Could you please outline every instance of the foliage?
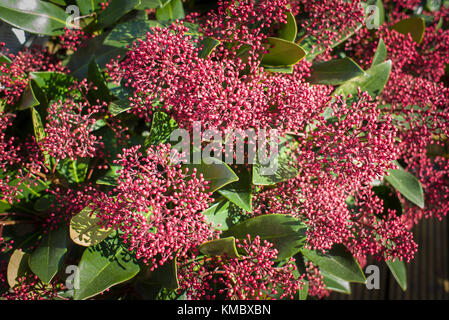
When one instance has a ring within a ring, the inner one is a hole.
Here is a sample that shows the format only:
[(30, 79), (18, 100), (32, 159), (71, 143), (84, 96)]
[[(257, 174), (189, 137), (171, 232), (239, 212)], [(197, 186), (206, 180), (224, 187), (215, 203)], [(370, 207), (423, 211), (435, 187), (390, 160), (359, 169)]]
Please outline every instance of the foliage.
[[(407, 288), (406, 262), (411, 262), (417, 249), (410, 227), (424, 217), (444, 217), (449, 210), (449, 158), (447, 150), (449, 131), (449, 7), (423, 1), (264, 0), (222, 1), (208, 7), (195, 0), (132, 0), (86, 1), (0, 0), (0, 20), (11, 26), (46, 38), (43, 46), (25, 46), (17, 53), (8, 52), (8, 43), (0, 45), (0, 294), (7, 299), (174, 299), (303, 299), (328, 296), (331, 291), (350, 294), (352, 283), (365, 283), (362, 261), (371, 256), (384, 261), (403, 290)], [(269, 164), (259, 149), (251, 159), (252, 137), (244, 137), (242, 149), (228, 150), (239, 132), (252, 130), (258, 139), (269, 129), (276, 129), (277, 140), (270, 147), (270, 155), (280, 152)], [(364, 7), (373, 4), (380, 6), (381, 16), (375, 29), (369, 29)], [(81, 18), (69, 20), (68, 4), (77, 5)]]

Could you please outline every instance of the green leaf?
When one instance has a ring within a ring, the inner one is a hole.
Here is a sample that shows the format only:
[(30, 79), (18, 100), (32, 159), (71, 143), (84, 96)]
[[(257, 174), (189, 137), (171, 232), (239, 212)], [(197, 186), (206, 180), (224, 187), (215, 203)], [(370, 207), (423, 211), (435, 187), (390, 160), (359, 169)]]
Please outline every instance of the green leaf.
[(379, 26), (383, 25), (385, 21), (385, 9), (382, 0), (376, 0), (376, 5), (379, 9)]
[(142, 274), (138, 276), (138, 283), (142, 283), (146, 286), (157, 286), (173, 290), (177, 289), (179, 286), (177, 273), (177, 269), (176, 258), (168, 262), (164, 263), (164, 265), (157, 267), (154, 271), (150, 271), (147, 267)]
[(116, 172), (119, 170), (124, 168), (123, 167), (114, 165), (112, 165), (107, 173), (102, 177), (97, 180), (96, 179), (96, 183), (102, 185), (115, 186), (119, 185), (117, 181), (120, 175)]
[(69, 89), (74, 83), (74, 78), (67, 74), (59, 72), (53, 71), (41, 71), (39, 72), (32, 72), (29, 74), (30, 78), (34, 80), (37, 85), (44, 93), (48, 101), (57, 100), (64, 100), (69, 91)]
[(320, 270), (323, 270), (336, 277), (351, 282), (365, 283), (366, 279), (364, 274), (358, 263), (344, 245), (336, 245), (326, 253), (305, 249), (301, 249), (302, 254), (310, 261), (319, 266)]
[(24, 110), (39, 105), (40, 103), (33, 87), (33, 81), (29, 81), (29, 82), (24, 91), (20, 99), (19, 104), (17, 108), (19, 110)]
[(91, 206), (86, 206), (83, 210), (73, 217), (70, 222), (70, 238), (77, 244), (83, 246), (90, 246), (97, 245), (109, 236), (113, 231), (112, 229), (107, 229), (103, 228), (100, 224), (101, 220), (95, 216), (95, 212), (92, 212)]
[(69, 158), (67, 158), (62, 161), (58, 162), (57, 167), (57, 172), (61, 174), (65, 178), (66, 178), (68, 183), (81, 183), (85, 181), (89, 164), (90, 158), (81, 158), (77, 160), (72, 160)]
[(31, 33), (53, 36), (62, 34), (66, 25), (66, 20), (67, 16), (64, 10), (57, 6), (51, 3), (38, 0), (0, 0), (0, 19), (13, 26)]
[(419, 180), (415, 176), (401, 168), (399, 169), (392, 169), (388, 170), (389, 175), (387, 175), (383, 178), (388, 182), (398, 191), (406, 198), (421, 208), (424, 208), (424, 196), (422, 186)]
[(205, 180), (211, 182), (208, 184), (209, 188), (208, 192), (214, 192), (226, 185), (238, 180), (239, 178), (232, 170), (229, 166), (221, 161), (214, 159), (217, 163), (208, 164), (204, 163), (198, 164), (189, 164), (185, 165), (189, 170), (189, 174), (193, 173), (193, 169), (197, 170), (196, 176), (198, 177), (201, 173)]
[(88, 15), (100, 9), (101, 7), (101, 3), (105, 1), (103, 0), (76, 0), (76, 2), (79, 8), (82, 15)]
[(206, 59), (217, 46), (221, 43), (220, 41), (210, 37), (206, 37), (198, 42), (198, 47), (201, 48), (198, 54), (198, 57), (201, 58)]
[(33, 106), (31, 109), (32, 115), (32, 119), (35, 136), (37, 142), (39, 142), (43, 139), (45, 138), (46, 134), (42, 122), (41, 118), (39, 114)]
[(268, 72), (284, 73), (288, 74), (292, 74), (293, 72), (293, 66), (286, 66), (284, 67), (265, 67), (264, 70)]
[(309, 288), (309, 283), (308, 281), (304, 281), (302, 290), (299, 291), (299, 300), (307, 300)]
[(231, 214), (230, 209), (230, 201), (222, 201), (214, 204), (202, 213), (205, 216), (208, 223), (212, 223), (213, 228), (221, 231), (226, 230), (230, 227), (228, 222), (230, 214)]
[(112, 242), (110, 238), (101, 244), (86, 249), (82, 255), (75, 281), (79, 283), (79, 288), (74, 290), (74, 300), (84, 300), (94, 296), (113, 286), (131, 279), (139, 273), (140, 269), (139, 265), (135, 263), (123, 247)]
[(79, 79), (87, 78), (88, 66), (93, 57), (100, 68), (104, 68), (112, 59), (116, 59), (118, 55), (123, 56), (127, 51), (127, 49), (110, 46), (103, 43), (108, 34), (109, 33), (104, 33), (94, 38), (90, 39), (85, 42), (86, 46), (81, 47), (73, 54), (71, 56), (67, 66), (71, 72), (72, 75)]
[(67, 245), (68, 231), (66, 226), (62, 226), (55, 230), (53, 230), (46, 234), (39, 245), (31, 255), (29, 259), (29, 265), (31, 270), (45, 283), (50, 283), (50, 282), (56, 274), (62, 264), (64, 257), (67, 252)]
[(105, 79), (98, 65), (95, 61), (95, 59), (92, 59), (88, 66), (88, 74), (87, 78), (88, 82), (92, 83), (98, 90), (89, 90), (88, 95), (89, 101), (94, 104), (98, 98), (101, 101), (111, 101), (112, 99), (110, 92)]
[(343, 43), (350, 38), (364, 26), (362, 24), (358, 24), (357, 26), (348, 32), (345, 36), (340, 39), (333, 41), (330, 45), (326, 46), (322, 46), (318, 44), (318, 40), (315, 37), (304, 34), (305, 38), (300, 44), (307, 53), (308, 51), (307, 58), (306, 56), (307, 61), (311, 61), (317, 56), (325, 52), (326, 49), (330, 48), (334, 48)]
[(30, 272), (28, 262), (30, 254), (24, 252), (20, 249), (16, 249), (12, 254), (9, 260), (7, 268), (7, 281), (10, 287), (12, 288), (19, 284), (17, 279), (24, 276)]
[(178, 125), (174, 119), (166, 113), (158, 111), (153, 114), (153, 117), (149, 136), (145, 138), (145, 144), (144, 142), (145, 149), (152, 145), (157, 145), (161, 143), (166, 143), (170, 138), (171, 133), (178, 128)]
[(296, 38), (297, 32), (297, 25), (296, 20), (294, 16), (291, 12), (286, 12), (287, 18), (287, 22), (286, 24), (282, 24), (280, 30), (279, 28), (279, 33), (278, 37), (287, 41), (294, 42)]
[(403, 291), (406, 291), (407, 287), (407, 283), (406, 266), (404, 262), (399, 260), (400, 259), (396, 259), (392, 261), (385, 261), (388, 266), (395, 279), (400, 286)]
[(341, 293), (347, 294), (351, 294), (351, 290), (349, 282), (339, 278), (323, 270), (321, 270), (321, 274), (323, 277), (323, 282), (325, 285), (326, 289)]
[(443, 1), (439, 0), (427, 0), (426, 3), (426, 9), (432, 12), (436, 12), (436, 11), (440, 10)]
[(156, 11), (156, 18), (157, 20), (162, 22), (173, 21), (178, 19), (181, 20), (185, 18), (185, 15), (183, 5), (181, 0), (171, 0), (171, 1), (161, 8), (157, 8)]
[(389, 78), (392, 66), (391, 60), (388, 60), (380, 64), (374, 66), (367, 70), (365, 74), (361, 76), (352, 79), (346, 82), (337, 88), (333, 93), (338, 95), (342, 94), (348, 96), (349, 94), (356, 95), (358, 86), (362, 91), (367, 91), (372, 98), (377, 97), (383, 90)]
[(227, 185), (218, 191), (220, 194), (244, 210), (248, 212), (252, 212), (252, 198), (251, 177), (249, 172), (245, 169), (243, 169), (242, 172), (239, 172), (239, 180)]
[(165, 6), (166, 4), (170, 2), (170, 0), (141, 0), (141, 2), (135, 9), (141, 10), (148, 9), (152, 9), (161, 8)]
[(358, 76), (363, 76), (365, 73), (361, 67), (351, 59), (347, 57), (344, 58), (321, 62), (317, 62), (313, 64), (311, 73), (310, 82), (313, 84), (337, 85), (343, 83)]
[(115, 86), (111, 88), (110, 89), (111, 94), (116, 98), (114, 101), (109, 104), (108, 109), (110, 113), (114, 116), (116, 116), (131, 109), (130, 105), (130, 101), (129, 98), (133, 95), (132, 90), (130, 87), (126, 87), (121, 85), (119, 86)]
[(211, 256), (221, 256), (225, 254), (230, 258), (234, 258), (239, 257), (236, 246), (235, 239), (234, 237), (227, 237), (218, 239), (217, 239), (203, 243), (199, 248), (199, 251), (203, 254)]
[(294, 65), (304, 58), (306, 54), (303, 48), (296, 44), (279, 38), (269, 37), (267, 39), (268, 49), (269, 53), (265, 54), (262, 58), (261, 63), (265, 66), (287, 66)]
[(151, 32), (151, 28), (156, 27), (163, 27), (163, 25), (156, 21), (152, 20), (146, 20), (138, 19), (136, 20), (132, 20), (118, 25), (109, 33), (104, 42), (104, 45), (115, 47), (124, 48), (131, 45), (138, 39), (142, 39), (146, 38), (148, 32)]
[(410, 33), (413, 40), (417, 43), (421, 43), (423, 39), (425, 31), (425, 22), (423, 18), (416, 17), (412, 17), (412, 18), (405, 19), (400, 21), (394, 25), (393, 24), (392, 29), (402, 34), (406, 35)]
[(282, 260), (292, 256), (300, 250), (304, 244), (306, 236), (305, 234), (306, 226), (297, 219), (290, 216), (279, 214), (269, 214), (260, 216), (246, 220), (232, 227), (228, 230), (222, 233), (223, 238), (232, 236), (240, 240), (247, 239), (248, 233), (252, 239), (259, 235), (262, 241), (266, 240), (274, 244), (274, 246), (278, 251), (278, 260)]
[(52, 195), (47, 194), (45, 195), (44, 195), (36, 201), (33, 207), (36, 211), (41, 212), (46, 211), (50, 209), (52, 204), (55, 202), (55, 197)]
[[(253, 165), (252, 178), (252, 183), (255, 185), (272, 185), (294, 178), (298, 174), (298, 170), (290, 163), (292, 157), (289, 155), (290, 147), (291, 143), (295, 143), (293, 136), (280, 137), (280, 142), (278, 146), (278, 155), (273, 164), (263, 165), (256, 161), (257, 162)], [(267, 172), (261, 170), (267, 170), (272, 169)], [(262, 173), (271, 173), (270, 174), (264, 174)], [(271, 174), (273, 172), (274, 170), (274, 174)]]
[(106, 9), (99, 14), (97, 21), (96, 28), (101, 29), (105, 28), (113, 24), (119, 20), (123, 16), (127, 13), (134, 9), (140, 2), (139, 0), (129, 0), (125, 1), (119, 0), (112, 0)]
[(387, 57), (387, 49), (385, 44), (383, 40), (381, 39), (380, 39), (377, 47), (376, 52), (373, 58), (372, 67), (381, 63), (384, 62)]

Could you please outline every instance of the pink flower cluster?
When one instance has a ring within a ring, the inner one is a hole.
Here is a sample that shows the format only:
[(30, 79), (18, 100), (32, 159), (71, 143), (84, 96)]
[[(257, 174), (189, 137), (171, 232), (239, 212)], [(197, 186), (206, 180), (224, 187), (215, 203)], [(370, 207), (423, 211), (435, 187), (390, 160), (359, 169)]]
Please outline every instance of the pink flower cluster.
[(6, 104), (13, 104), (18, 102), (21, 96), (21, 95), (28, 83), (28, 73), (35, 71), (62, 71), (64, 68), (47, 50), (35, 47), (24, 49), (15, 55), (11, 54), (4, 50), (4, 43), (0, 43), (0, 55), (3, 55), (12, 61), (10, 63), (4, 62), (0, 64), (0, 96), (4, 97)]
[(201, 175), (197, 175), (195, 170), (191, 171), (181, 169), (174, 157), (170, 156), (171, 150), (169, 146), (162, 144), (153, 149), (149, 149), (146, 157), (139, 152), (140, 145), (124, 150), (116, 164), (122, 167), (119, 171), (118, 185), (111, 194), (104, 194), (92, 200), (95, 213), (104, 223), (108, 227), (120, 230), (123, 238), (129, 249), (135, 252), (137, 258), (147, 263), (151, 263), (153, 269), (176, 257), (184, 256), (188, 250), (216, 236), (216, 233), (206, 221), (202, 213), (209, 205), (211, 198), (207, 190), (207, 183)]
[[(217, 257), (198, 259), (192, 259), (186, 262), (178, 263), (180, 273), (179, 277), (180, 285), (180, 290), (186, 290), (187, 296), (194, 299), (206, 298), (213, 299), (220, 297), (227, 299), (249, 300), (270, 299), (293, 299), (302, 288), (302, 276), (296, 279), (294, 273), (296, 266), (292, 257), (285, 265), (277, 267), (275, 263), (278, 251), (274, 249), (272, 242), (262, 241), (258, 235), (253, 240), (249, 235), (242, 242), (236, 241), (238, 250), (243, 253), (239, 258)], [(215, 293), (213, 287), (217, 288)]]

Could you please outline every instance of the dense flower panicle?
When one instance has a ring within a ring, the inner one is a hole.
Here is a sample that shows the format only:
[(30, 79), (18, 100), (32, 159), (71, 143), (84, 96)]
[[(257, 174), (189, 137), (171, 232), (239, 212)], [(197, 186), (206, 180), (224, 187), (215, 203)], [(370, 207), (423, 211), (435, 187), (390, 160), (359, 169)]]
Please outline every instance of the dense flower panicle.
[[(3, 55), (12, 61), (9, 63), (0, 63), (0, 96), (5, 98), (6, 104), (13, 104), (19, 101), (21, 95), (29, 81), (28, 76), (28, 72), (39, 71), (62, 71), (64, 68), (49, 52), (44, 49), (36, 47), (26, 48), (15, 55), (7, 52), (0, 52), (0, 55)], [(0, 43), (0, 51), (4, 51), (4, 43)]]
[(353, 214), (352, 221), (353, 221), (352, 230), (354, 237), (348, 242), (348, 246), (355, 256), (365, 257), (371, 255), (386, 261), (398, 258), (407, 262), (412, 260), (417, 250), (417, 245), (413, 239), (413, 235), (408, 229), (407, 216), (399, 215), (393, 210), (389, 209), (384, 214), (383, 200), (377, 197), (371, 189), (366, 188), (359, 191), (355, 197), (355, 205), (351, 210)]
[(64, 34), (60, 35), (59, 38), (61, 44), (63, 48), (68, 50), (77, 51), (78, 47), (84, 44), (82, 43), (91, 37), (85, 33), (81, 28), (67, 28), (67, 27), (63, 29), (65, 30)]
[(449, 135), (449, 114), (446, 107), (449, 106), (449, 89), (443, 85), (421, 78), (416, 78), (407, 74), (393, 72), (390, 77), (389, 84), (391, 85), (389, 89), (384, 91), (381, 97), (385, 104), (390, 104), (389, 110), (395, 117), (395, 122), (398, 127), (402, 129), (400, 132), (401, 141), (399, 144), (401, 151), (408, 153), (412, 150), (417, 153), (420, 150), (424, 150), (428, 144), (432, 142), (432, 135)]
[[(198, 52), (188, 37), (184, 35), (187, 29), (181, 25), (174, 25), (163, 30), (155, 28), (153, 34), (148, 34), (147, 40), (136, 43), (124, 61), (118, 65), (109, 65), (110, 75), (117, 81), (124, 81), (135, 89), (131, 102), (132, 112), (144, 118), (150, 123), (153, 111), (161, 109), (173, 116), (180, 126), (190, 129), (194, 121), (199, 121), (205, 129), (217, 129), (223, 132), (238, 129), (254, 128), (259, 129), (276, 126), (281, 132), (303, 130), (308, 118), (313, 114), (317, 115), (324, 110), (331, 89), (324, 86), (311, 86), (303, 81), (305, 75), (301, 74), (296, 78), (283, 75), (270, 75), (260, 72), (250, 76), (240, 76), (245, 65), (237, 61), (225, 59), (221, 61), (198, 58)], [(307, 72), (307, 63), (303, 72)]]
[(217, 10), (209, 12), (206, 17), (205, 21), (201, 21), (200, 30), (207, 36), (215, 38), (223, 42), (232, 44), (239, 43), (238, 48), (243, 44), (251, 46), (254, 54), (263, 51), (263, 43), (267, 36), (272, 36), (272, 34), (266, 34), (278, 28), (287, 22), (285, 13), (289, 11), (287, 0), (247, 0), (239, 1), (219, 0)]
[(93, 157), (100, 143), (97, 137), (91, 133), (91, 129), (96, 120), (94, 116), (105, 106), (92, 106), (86, 102), (77, 102), (70, 100), (63, 101), (59, 100), (51, 105), (48, 110), (47, 123), (45, 129), (46, 135), (40, 143), (47, 153), (56, 159), (62, 160), (68, 157), (73, 160), (85, 157)]
[(304, 16), (297, 25), (306, 30), (306, 35), (315, 38), (317, 42), (317, 46), (313, 47), (312, 51), (321, 48), (329, 50), (333, 44), (341, 40), (363, 22), (364, 17), (364, 13), (360, 0), (352, 0), (348, 1), (338, 0), (326, 0), (322, 1), (306, 0), (292, 0), (292, 11), (295, 15)]
[(148, 154), (145, 158), (138, 150), (140, 146), (124, 149), (117, 162), (122, 168), (119, 172), (118, 185), (115, 189), (115, 193), (110, 195), (105, 194), (93, 200), (96, 215), (108, 226), (121, 231), (123, 238), (130, 250), (134, 250), (137, 258), (152, 264), (153, 269), (171, 259), (185, 255), (188, 250), (216, 236), (216, 233), (206, 221), (202, 213), (209, 205), (211, 198), (207, 190), (207, 183), (201, 175), (197, 175), (195, 170), (188, 172), (176, 164), (176, 159), (170, 156), (171, 150), (169, 146), (162, 144), (153, 149), (148, 149)]
[(29, 274), (31, 275), (26, 275), (17, 279), (18, 284), (12, 288), (7, 293), (3, 294), (2, 298), (9, 300), (51, 300), (55, 299), (58, 295), (58, 291), (62, 289), (62, 285), (52, 283), (46, 284), (39, 280), (38, 276)]
[(308, 295), (321, 299), (326, 297), (330, 295), (330, 291), (326, 289), (324, 282), (323, 283), (324, 278), (321, 273), (320, 269), (311, 262), (307, 261), (306, 263), (307, 279), (309, 283)]
[[(420, 219), (434, 217), (440, 220), (449, 213), (449, 161), (447, 155), (428, 156), (425, 151), (420, 154), (410, 155), (406, 158), (407, 164), (407, 170), (416, 176), (420, 181), (423, 187), (425, 203), (425, 208), (423, 209), (404, 201), (405, 213), (409, 218), (411, 224), (417, 224)], [(435, 145), (433, 149), (440, 149), (439, 145)]]
[(274, 249), (272, 242), (262, 241), (258, 235), (253, 240), (249, 236), (241, 242), (236, 240), (237, 248), (242, 251), (242, 256), (237, 258), (215, 257), (190, 262), (178, 263), (180, 270), (180, 290), (185, 290), (188, 297), (194, 299), (214, 299), (218, 297), (233, 300), (237, 299), (241, 300), (278, 299), (288, 298), (292, 299), (302, 287), (302, 276), (296, 279), (293, 272), (297, 269), (292, 257), (283, 267), (276, 267), (274, 262), (277, 258), (278, 251)]

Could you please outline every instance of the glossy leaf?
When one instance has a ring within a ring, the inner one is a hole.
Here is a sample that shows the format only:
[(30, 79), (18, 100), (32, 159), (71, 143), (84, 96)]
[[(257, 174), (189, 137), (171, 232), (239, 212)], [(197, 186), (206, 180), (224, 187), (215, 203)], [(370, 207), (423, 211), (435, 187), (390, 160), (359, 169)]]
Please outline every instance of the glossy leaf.
[(128, 46), (132, 45), (132, 43), (138, 39), (142, 39), (146, 38), (148, 32), (150, 32), (152, 27), (163, 27), (163, 25), (156, 21), (152, 20), (146, 20), (139, 19), (135, 20), (132, 20), (118, 25), (109, 33), (104, 42), (104, 45), (115, 47), (125, 48)]
[(309, 283), (308, 281), (304, 281), (303, 283), (303, 287), (299, 292), (299, 300), (307, 300), (309, 288)]
[(0, 0), (0, 19), (13, 26), (31, 33), (53, 36), (64, 33), (64, 28), (66, 25), (66, 20), (67, 16), (64, 10), (53, 4), (48, 2), (37, 0)]
[(77, 160), (71, 160), (70, 158), (66, 158), (65, 160), (59, 161), (56, 167), (58, 172), (66, 179), (68, 183), (77, 183), (75, 184), (81, 183), (85, 181), (90, 160), (87, 158), (81, 158)]
[(229, 201), (222, 201), (214, 204), (207, 209), (208, 210), (203, 211), (203, 215), (207, 218), (208, 223), (212, 223), (213, 227), (218, 230), (226, 230), (229, 228), (230, 220), (229, 222), (231, 212), (230, 203)]
[(419, 180), (413, 175), (401, 168), (399, 169), (392, 169), (388, 170), (389, 175), (386, 175), (384, 178), (398, 191), (407, 199), (421, 208), (424, 208), (424, 196), (422, 186)]
[(228, 257), (232, 258), (239, 257), (236, 246), (235, 239), (234, 237), (227, 237), (223, 238), (217, 239), (203, 243), (199, 248), (199, 251), (203, 254), (211, 256), (221, 256), (225, 254)]
[(11, 288), (18, 285), (17, 278), (23, 277), (29, 272), (29, 268), (28, 264), (29, 254), (24, 252), (20, 249), (16, 249), (12, 254), (8, 263), (7, 270), (7, 279), (8, 283)]
[(355, 95), (357, 94), (357, 88), (360, 87), (361, 91), (367, 91), (372, 98), (377, 97), (383, 90), (389, 78), (392, 66), (391, 59), (380, 64), (374, 66), (367, 70), (365, 74), (361, 76), (352, 79), (346, 82), (337, 88), (334, 92), (334, 94), (342, 94), (346, 96), (350, 94)]
[(100, 13), (98, 17), (97, 22), (96, 29), (102, 29), (111, 25), (118, 21), (120, 18), (133, 9), (140, 3), (140, 0), (129, 0), (125, 1), (119, 0), (112, 0), (105, 10)]
[(210, 181), (209, 185), (209, 192), (214, 192), (226, 185), (238, 180), (238, 177), (227, 164), (216, 159), (217, 163), (208, 164), (204, 163), (200, 164), (189, 164), (185, 165), (189, 170), (189, 174), (193, 173), (194, 167), (197, 171), (196, 176), (202, 174), (205, 180)]
[(128, 87), (126, 87), (119, 85), (120, 86), (115, 86), (111, 88), (110, 89), (111, 94), (116, 98), (110, 103), (108, 108), (110, 113), (114, 116), (116, 116), (131, 109), (130, 106), (130, 101), (129, 99), (132, 95), (132, 89)]
[(253, 166), (252, 177), (252, 183), (255, 185), (272, 185), (294, 178), (298, 174), (298, 170), (290, 163), (291, 159), (289, 153), (290, 149), (289, 146), (294, 143), (294, 138), (291, 136), (287, 136), (286, 138), (282, 137), (280, 138), (280, 142), (278, 146), (278, 155), (275, 160), (274, 163), (265, 165), (260, 164), (257, 160)]
[(162, 22), (173, 21), (177, 19), (181, 20), (185, 18), (185, 14), (182, 2), (181, 0), (171, 0), (171, 1), (161, 8), (157, 8), (156, 11), (156, 18), (157, 20)]
[(376, 52), (373, 58), (372, 67), (379, 64), (383, 63), (387, 57), (387, 49), (385, 44), (383, 40), (381, 39), (380, 39), (377, 47)]
[(312, 67), (310, 81), (311, 83), (316, 84), (337, 85), (354, 78), (365, 74), (362, 68), (351, 59), (347, 57), (346, 58), (314, 63)]
[(31, 255), (29, 261), (30, 269), (45, 283), (49, 283), (57, 273), (62, 264), (64, 257), (67, 252), (67, 247), (68, 231), (66, 226), (63, 226), (51, 231), (46, 235), (43, 238), (39, 245)]
[(103, 68), (113, 59), (117, 58), (118, 55), (123, 56), (127, 51), (126, 49), (107, 45), (103, 43), (108, 34), (109, 33), (104, 33), (96, 37), (85, 41), (86, 45), (80, 48), (71, 56), (67, 66), (75, 78), (82, 79), (87, 77), (88, 70), (88, 66), (92, 59), (94, 58), (99, 67)]
[(199, 54), (198, 52), (198, 57), (205, 59), (209, 56), (212, 52), (220, 43), (220, 41), (210, 37), (205, 37), (205, 38), (199, 41), (198, 46), (200, 49)]
[(117, 181), (120, 175), (116, 172), (121, 169), (123, 168), (120, 166), (112, 165), (107, 173), (96, 181), (96, 183), (102, 185), (115, 186), (119, 185)]
[(101, 8), (101, 3), (105, 1), (103, 0), (76, 0), (76, 3), (80, 10), (80, 13), (83, 15), (88, 15), (96, 11)]
[(269, 37), (267, 39), (268, 53), (263, 56), (261, 61), (262, 65), (267, 66), (285, 66), (294, 65), (304, 58), (306, 54), (303, 48), (296, 44), (279, 38)]
[(169, 141), (171, 133), (179, 127), (176, 122), (172, 117), (167, 114), (163, 112), (158, 112), (153, 113), (153, 117), (149, 136), (145, 138), (145, 142), (144, 146), (148, 147), (151, 145), (156, 145), (161, 143), (165, 143)]
[(97, 90), (89, 90), (88, 95), (89, 101), (94, 104), (98, 98), (101, 101), (111, 101), (112, 97), (107, 86), (106, 81), (98, 65), (94, 59), (92, 59), (88, 66), (88, 73), (87, 80), (95, 86)]
[(396, 259), (392, 261), (385, 261), (388, 266), (395, 279), (400, 286), (403, 291), (406, 291), (407, 287), (407, 283), (406, 266), (404, 262), (397, 259)]
[(166, 4), (170, 2), (170, 0), (141, 0), (140, 4), (136, 7), (136, 9), (140, 10), (149, 9), (163, 8)]
[(235, 204), (239, 207), (248, 212), (252, 212), (252, 196), (251, 177), (249, 172), (245, 169), (243, 169), (242, 172), (238, 172), (239, 180), (227, 185), (218, 191), (220, 194)]
[(339, 278), (323, 270), (321, 270), (321, 274), (323, 277), (323, 282), (325, 285), (326, 289), (341, 293), (347, 294), (351, 294), (351, 290), (349, 282)]
[(89, 206), (87, 206), (79, 213), (72, 218), (70, 222), (70, 238), (77, 244), (83, 246), (90, 246), (98, 244), (108, 237), (113, 231), (112, 229), (105, 229), (99, 224), (101, 220), (95, 216), (95, 214)]
[(294, 16), (291, 12), (286, 12), (287, 18), (287, 22), (286, 24), (282, 24), (280, 30), (279, 28), (279, 32), (278, 37), (287, 41), (294, 42), (296, 38), (297, 32), (297, 25), (296, 20)]
[(17, 108), (19, 110), (24, 110), (39, 105), (40, 103), (33, 87), (33, 83), (31, 80), (26, 87), (20, 99), (19, 104)]
[(41, 140), (45, 138), (46, 135), (42, 121), (38, 111), (33, 107), (34, 108), (31, 108), (32, 115), (32, 119), (36, 142), (40, 142)]
[(96, 295), (113, 286), (126, 281), (132, 278), (139, 273), (140, 269), (139, 265), (135, 263), (123, 247), (117, 245), (111, 241), (106, 241), (103, 243), (86, 249), (81, 258), (78, 271), (75, 280), (79, 284), (79, 288), (74, 290), (74, 300), (81, 300), (87, 299)]
[(158, 286), (169, 289), (173, 290), (179, 287), (177, 271), (177, 267), (176, 258), (172, 260), (165, 263), (161, 266), (158, 266), (154, 271), (150, 271), (147, 267), (142, 274), (138, 276), (138, 281), (146, 286)]
[(411, 34), (412, 39), (417, 43), (421, 43), (423, 39), (425, 31), (425, 22), (423, 18), (415, 17), (411, 17), (413, 18), (408, 18), (400, 21), (392, 26), (392, 29), (404, 35)]
[(320, 269), (326, 271), (330, 274), (338, 278), (351, 282), (365, 283), (365, 276), (357, 261), (347, 249), (342, 245), (336, 245), (325, 254), (321, 252), (307, 249), (301, 249), (302, 254), (309, 260), (320, 267)]
[(246, 220), (232, 227), (228, 230), (222, 233), (223, 238), (232, 236), (239, 239), (247, 239), (247, 235), (250, 234), (252, 239), (259, 235), (262, 241), (266, 240), (273, 243), (275, 248), (278, 250), (278, 261), (292, 256), (296, 253), (303, 247), (305, 241), (305, 237), (306, 226), (297, 219), (290, 216), (279, 214), (269, 214), (260, 216)]

